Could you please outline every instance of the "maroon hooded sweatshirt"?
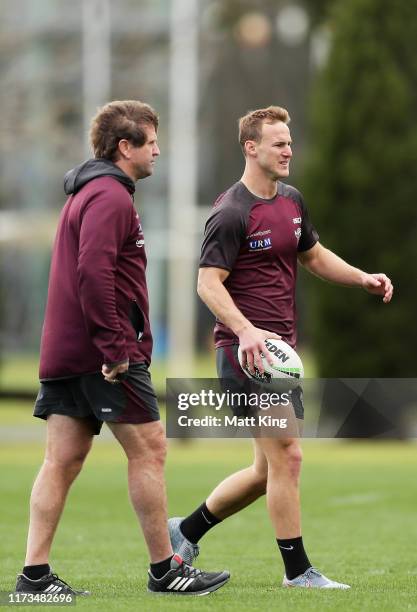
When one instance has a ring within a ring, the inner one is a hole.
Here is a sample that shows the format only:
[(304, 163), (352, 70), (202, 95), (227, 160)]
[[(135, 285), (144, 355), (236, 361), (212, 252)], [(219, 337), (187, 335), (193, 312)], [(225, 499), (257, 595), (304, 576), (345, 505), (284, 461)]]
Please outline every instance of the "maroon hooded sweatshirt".
[(149, 322), (149, 309), (146, 279), (146, 257), (142, 227), (133, 203), (134, 181), (112, 162), (102, 159), (92, 159), (69, 171), (65, 177), (64, 189), (69, 197), (61, 213), (52, 254), (47, 304), (41, 342), (40, 367), (40, 381), (71, 377), (101, 371), (102, 364), (115, 365), (129, 359), (130, 363), (151, 362), (152, 340)]

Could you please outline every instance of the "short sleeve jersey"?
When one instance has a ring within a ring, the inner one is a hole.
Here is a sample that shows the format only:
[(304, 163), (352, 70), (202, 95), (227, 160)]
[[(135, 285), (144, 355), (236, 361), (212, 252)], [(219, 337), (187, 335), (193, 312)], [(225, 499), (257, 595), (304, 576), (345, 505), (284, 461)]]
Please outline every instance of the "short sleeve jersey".
[[(262, 199), (252, 194), (242, 182), (237, 182), (217, 199), (206, 224), (199, 267), (213, 267), (225, 269), (230, 272), (224, 284), (236, 305), (246, 318), (257, 327), (277, 333), (294, 348), (296, 341), (296, 315), (295, 292), (297, 272), (297, 253), (311, 249), (319, 238), (309, 218), (308, 212), (300, 192), (288, 185), (279, 182), (276, 196), (271, 199)], [(229, 328), (217, 320), (214, 331), (216, 348), (237, 343), (238, 339)]]

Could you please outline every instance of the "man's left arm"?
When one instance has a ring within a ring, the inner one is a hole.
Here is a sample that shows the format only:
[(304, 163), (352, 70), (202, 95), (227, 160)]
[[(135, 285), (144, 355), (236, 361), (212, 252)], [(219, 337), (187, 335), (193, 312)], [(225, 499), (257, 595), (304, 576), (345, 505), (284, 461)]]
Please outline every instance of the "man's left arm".
[(390, 279), (384, 273), (376, 273), (370, 274), (352, 266), (334, 253), (317, 242), (312, 248), (298, 253), (298, 260), (303, 267), (313, 274), (323, 279), (333, 283), (351, 287), (360, 287), (372, 294), (382, 296), (384, 304), (390, 302), (393, 294), (393, 287)]

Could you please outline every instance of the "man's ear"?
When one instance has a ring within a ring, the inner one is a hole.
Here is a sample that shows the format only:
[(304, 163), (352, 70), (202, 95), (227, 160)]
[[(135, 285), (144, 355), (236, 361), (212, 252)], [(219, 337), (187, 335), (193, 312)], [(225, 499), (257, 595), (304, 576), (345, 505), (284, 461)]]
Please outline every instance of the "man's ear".
[(256, 142), (252, 140), (248, 140), (244, 143), (244, 147), (245, 155), (247, 156), (254, 157), (256, 154)]
[(118, 144), (118, 150), (123, 159), (130, 159), (130, 149), (131, 149), (129, 141), (126, 139), (121, 139)]

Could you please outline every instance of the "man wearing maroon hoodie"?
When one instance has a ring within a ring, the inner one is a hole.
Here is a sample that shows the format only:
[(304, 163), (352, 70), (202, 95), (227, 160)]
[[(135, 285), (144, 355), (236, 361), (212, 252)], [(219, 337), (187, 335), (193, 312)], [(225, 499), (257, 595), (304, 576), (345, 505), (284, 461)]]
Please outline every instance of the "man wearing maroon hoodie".
[(115, 101), (102, 107), (92, 121), (90, 137), (95, 157), (67, 173), (64, 186), (68, 199), (61, 213), (52, 254), (47, 304), (41, 342), (40, 367), (41, 386), (33, 414), (47, 421), (47, 438), (45, 459), (32, 490), (30, 506), (30, 521), (25, 565), (17, 580), (16, 592), (87, 595), (88, 591), (74, 589), (52, 572), (48, 562), (52, 542), (70, 486), (80, 471), (92, 444), (93, 436), (99, 434), (104, 420), (127, 454), (129, 494), (143, 531), (151, 561), (148, 584), (148, 591), (183, 595), (202, 594), (218, 589), (230, 579), (227, 572), (206, 573), (187, 565), (179, 555), (173, 555), (168, 533), (164, 473), (166, 441), (148, 368), (151, 361), (152, 339), (149, 321), (145, 244), (141, 223), (133, 202), (136, 181), (151, 175), (159, 150), (157, 142), (158, 118), (151, 107), (139, 101)]

